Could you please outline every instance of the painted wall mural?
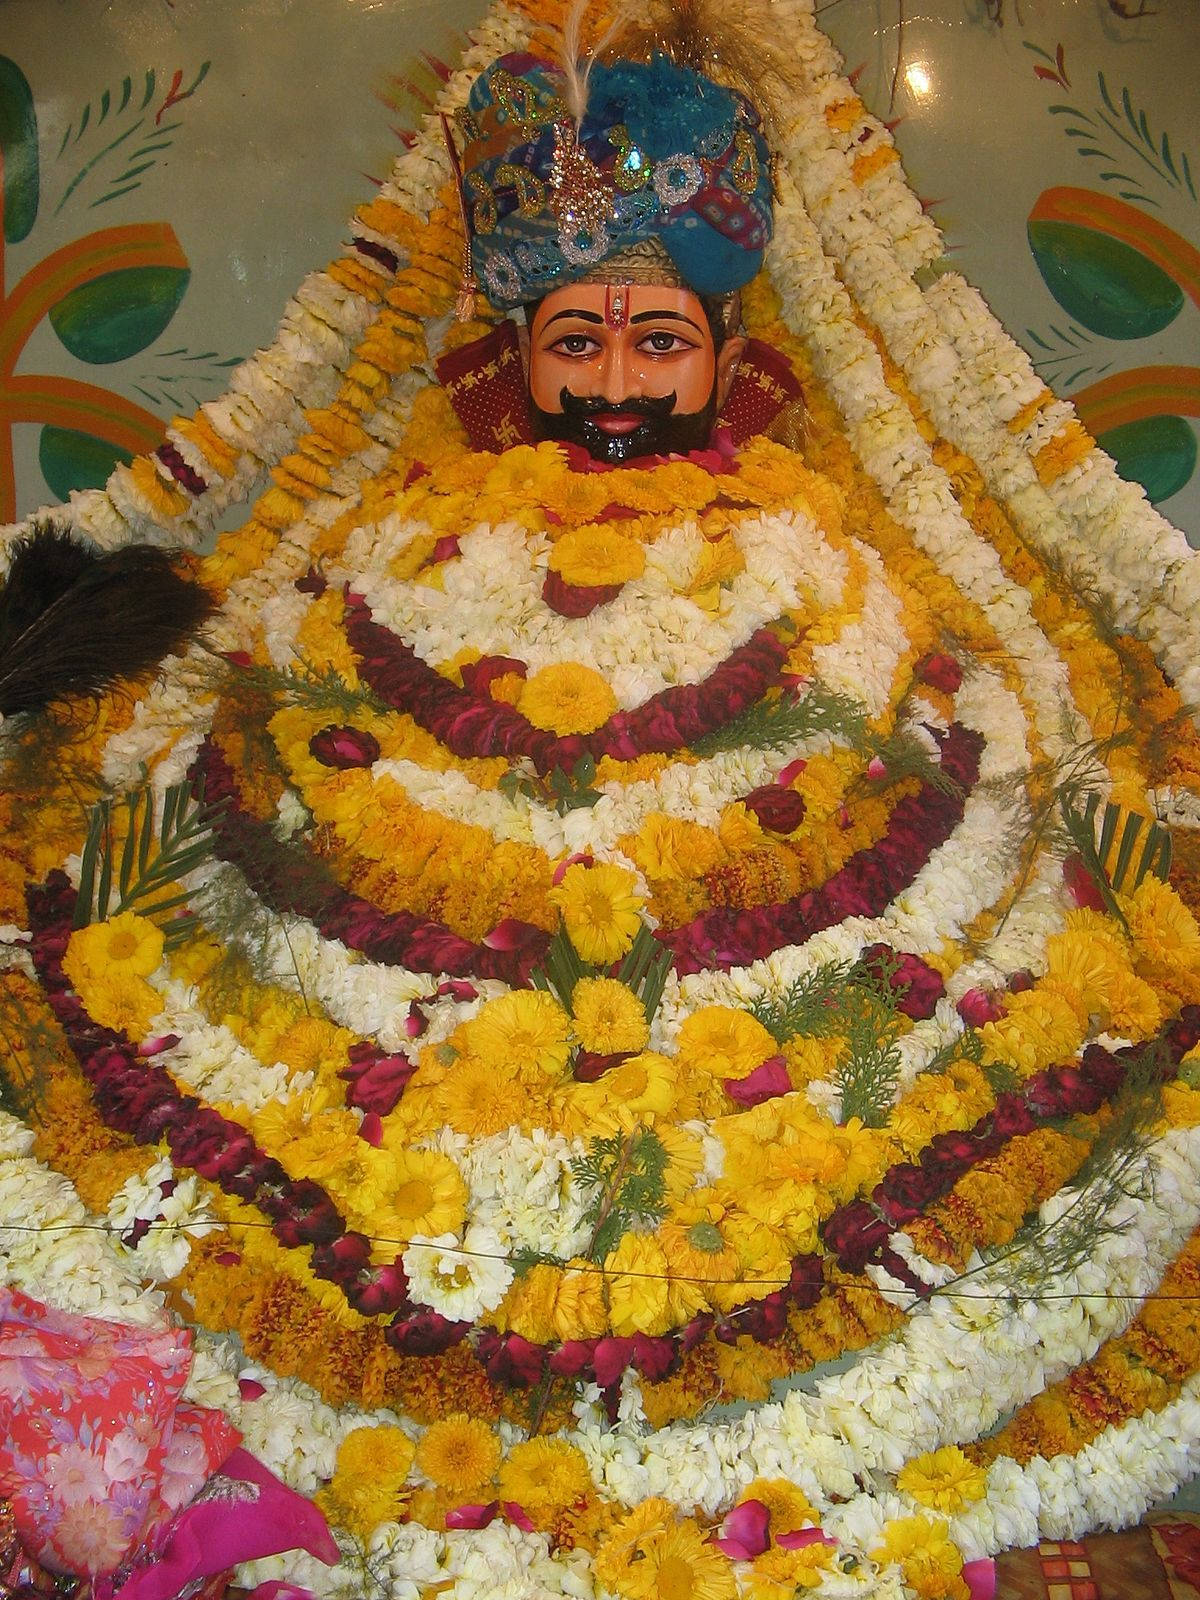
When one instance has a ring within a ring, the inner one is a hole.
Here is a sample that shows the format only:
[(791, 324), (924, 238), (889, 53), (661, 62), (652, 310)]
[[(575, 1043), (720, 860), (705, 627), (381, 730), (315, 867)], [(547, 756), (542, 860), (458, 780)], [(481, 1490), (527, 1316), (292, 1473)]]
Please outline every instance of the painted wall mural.
[[(301, 278), (336, 254), (350, 212), (388, 168), (420, 105), (405, 86), (435, 58), (454, 59), (457, 40), (482, 14), (482, 0), (129, 0), (115, 8), (83, 0), (0, 0), (0, 122), (5, 178), (0, 377), (0, 515), (8, 518), (103, 477), (112, 461), (156, 442), (169, 417), (221, 392), (234, 362), (271, 338), (284, 303)], [(1057, 392), (1070, 396), (1120, 465), (1200, 545), (1200, 485), (1196, 432), (1200, 403), (1200, 176), (1197, 0), (1024, 0), (923, 0), (817, 0), (821, 22), (842, 50), (865, 99), (892, 122), (909, 173), (947, 235), (948, 261), (979, 286)]]
[(156, 393), (139, 384), (154, 411), (107, 386), (66, 372), (16, 372), (32, 333), (46, 322), (64, 351), (81, 367), (105, 366), (151, 350), (170, 325), (192, 278), (187, 258), (169, 221), (147, 221), (90, 229), (41, 257), (10, 285), (6, 283), (4, 247), (31, 239), (44, 208), (85, 222), (140, 189), (143, 178), (171, 148), (184, 120), (179, 110), (197, 91), (211, 64), (205, 60), (185, 86), (183, 69), (177, 69), (165, 89), (153, 67), (85, 100), (63, 134), (56, 154), (47, 162), (41, 155), (35, 91), (16, 60), (0, 55), (0, 151), (3, 157), (0, 245), (0, 519), (11, 520), (18, 510), (12, 432), (21, 423), (39, 428), (38, 459), (45, 485), (55, 497), (104, 482), (116, 462), (154, 447), (163, 435), (162, 405), (173, 398), (164, 362), (219, 362), (215, 352), (195, 355), (184, 348), (155, 352), (161, 376)]
[[(1200, 251), (1161, 217), (1164, 209), (1187, 211), (1194, 227), (1197, 196), (1192, 163), (1186, 150), (1173, 145), (1169, 131), (1153, 132), (1145, 109), (1136, 107), (1128, 87), (1112, 88), (1101, 70), (1094, 105), (1079, 97), (1047, 107), (1081, 157), (1098, 164), (1099, 189), (1062, 185), (1043, 189), (1028, 217), (1028, 240), (1043, 281), (1070, 322), (1027, 333), (1045, 376), (1074, 402), (1086, 426), (1117, 462), (1123, 476), (1140, 482), (1153, 502), (1167, 501), (1190, 481), (1197, 465), (1197, 439), (1188, 417), (1200, 416), (1200, 366), (1176, 363), (1121, 366), (1111, 344), (1141, 341), (1174, 325), (1189, 301), (1200, 307)], [(1068, 91), (1072, 88), (1061, 44), (1052, 59), (1032, 43), (1028, 47), (1046, 59), (1035, 75)]]

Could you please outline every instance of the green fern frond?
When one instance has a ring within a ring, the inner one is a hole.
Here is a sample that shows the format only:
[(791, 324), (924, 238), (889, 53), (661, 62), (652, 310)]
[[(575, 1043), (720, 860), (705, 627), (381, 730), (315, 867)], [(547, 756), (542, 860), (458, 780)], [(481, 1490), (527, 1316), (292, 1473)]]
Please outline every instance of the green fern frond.
[(864, 746), (867, 736), (867, 714), (860, 702), (814, 682), (799, 696), (788, 695), (760, 700), (720, 728), (696, 741), (692, 746), (694, 753), (704, 759), (723, 751), (742, 748), (783, 751), (803, 740), (826, 734), (857, 748)]

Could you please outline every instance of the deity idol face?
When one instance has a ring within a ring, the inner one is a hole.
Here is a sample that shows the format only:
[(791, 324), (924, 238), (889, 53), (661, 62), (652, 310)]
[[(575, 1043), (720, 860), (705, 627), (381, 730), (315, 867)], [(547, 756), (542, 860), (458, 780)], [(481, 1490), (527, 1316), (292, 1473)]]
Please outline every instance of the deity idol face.
[(686, 289), (663, 285), (586, 283), (551, 291), (535, 308), (529, 332), (529, 379), (531, 407), (539, 437), (581, 444), (594, 458), (614, 464), (645, 455), (683, 454), (707, 446), (718, 409), (726, 394), (744, 340), (727, 338), (717, 352), (705, 309), (697, 296)]

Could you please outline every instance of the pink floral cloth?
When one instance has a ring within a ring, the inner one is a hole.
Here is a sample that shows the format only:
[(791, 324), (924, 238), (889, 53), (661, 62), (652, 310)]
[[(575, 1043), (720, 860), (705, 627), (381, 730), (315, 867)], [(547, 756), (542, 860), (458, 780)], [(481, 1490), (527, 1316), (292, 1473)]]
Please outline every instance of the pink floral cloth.
[(332, 1565), (340, 1553), (319, 1510), (238, 1447), (240, 1436), (221, 1413), (179, 1403), (191, 1362), (191, 1336), (185, 1329), (154, 1332), (53, 1310), (17, 1291), (0, 1288), (0, 1500), (10, 1502), (21, 1547), (44, 1569), (89, 1578), (91, 1600), (168, 1600), (247, 1560), (299, 1547)]
[(186, 1504), (238, 1443), (239, 1435), (220, 1413), (179, 1404), (191, 1361), (191, 1336), (184, 1330), (153, 1332), (53, 1310), (14, 1290), (0, 1290), (0, 1495), (11, 1502), (21, 1543), (47, 1568), (91, 1577), (116, 1569), (156, 1526)]

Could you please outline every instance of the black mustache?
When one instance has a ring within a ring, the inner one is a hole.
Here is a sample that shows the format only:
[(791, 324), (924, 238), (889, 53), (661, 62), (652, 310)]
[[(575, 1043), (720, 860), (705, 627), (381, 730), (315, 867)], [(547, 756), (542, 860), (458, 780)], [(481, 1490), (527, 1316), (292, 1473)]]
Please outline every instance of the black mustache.
[(619, 401), (611, 401), (602, 396), (577, 396), (564, 387), (560, 392), (559, 400), (562, 414), (572, 418), (584, 419), (598, 415), (632, 415), (649, 418), (669, 417), (674, 411), (677, 399), (675, 392), (661, 397), (631, 396)]

